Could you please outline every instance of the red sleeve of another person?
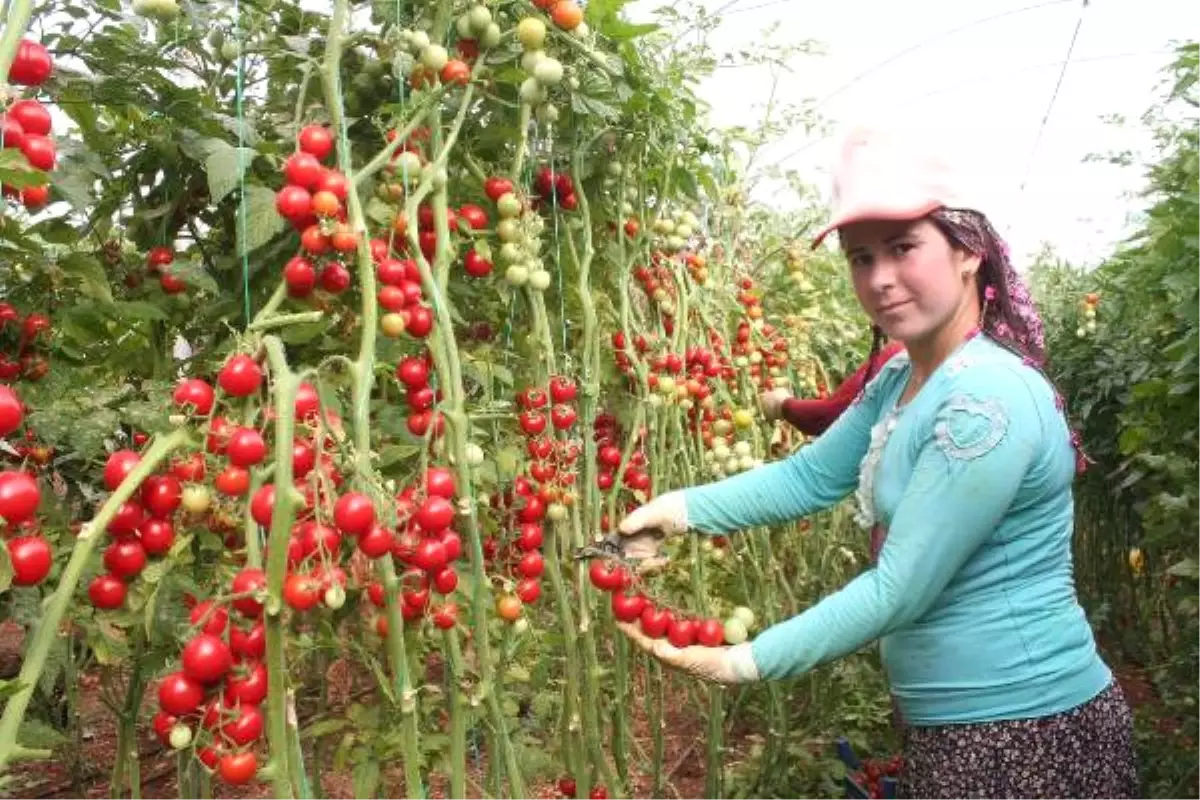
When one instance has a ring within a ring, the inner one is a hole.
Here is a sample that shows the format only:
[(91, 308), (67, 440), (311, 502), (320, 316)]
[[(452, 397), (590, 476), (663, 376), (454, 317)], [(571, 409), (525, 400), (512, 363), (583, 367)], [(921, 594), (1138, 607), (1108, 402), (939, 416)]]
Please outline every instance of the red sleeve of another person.
[[(822, 399), (811, 399), (789, 398), (782, 403), (782, 417), (806, 435), (817, 436), (831, 426), (853, 401), (863, 387), (870, 361), (862, 363), (858, 370), (839, 385), (830, 396)], [(884, 364), (903, 349), (902, 343), (894, 342), (882, 348), (875, 358), (870, 372), (872, 376), (877, 375)]]

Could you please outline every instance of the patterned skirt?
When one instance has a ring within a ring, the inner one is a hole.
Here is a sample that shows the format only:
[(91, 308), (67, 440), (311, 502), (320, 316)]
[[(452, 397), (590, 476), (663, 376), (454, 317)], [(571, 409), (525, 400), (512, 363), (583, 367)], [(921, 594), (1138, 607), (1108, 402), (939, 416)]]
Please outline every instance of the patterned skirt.
[(1105, 691), (1079, 707), (1045, 718), (984, 723), (904, 728), (904, 767), (899, 786), (900, 796), (919, 798), (1137, 798), (1139, 789), (1131, 713), (1119, 685), (1114, 681)]

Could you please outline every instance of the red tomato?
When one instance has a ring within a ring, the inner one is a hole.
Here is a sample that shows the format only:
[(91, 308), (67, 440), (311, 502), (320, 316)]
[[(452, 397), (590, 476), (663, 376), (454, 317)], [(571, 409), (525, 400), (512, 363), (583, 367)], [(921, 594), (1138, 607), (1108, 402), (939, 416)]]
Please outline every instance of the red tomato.
[(319, 396), (314, 386), (310, 383), (304, 382), (298, 387), (295, 404), (295, 415), (298, 420), (308, 420), (317, 416), (320, 406)]
[(39, 86), (48, 80), (53, 71), (53, 61), (47, 48), (39, 43), (26, 39), (21, 39), (19, 43), (9, 71), (8, 80), (12, 83), (29, 86)]
[(248, 470), (242, 467), (231, 465), (217, 475), (214, 481), (215, 488), (221, 493), (231, 497), (239, 497), (248, 491), (250, 483), (250, 475)]
[(223, 725), (223, 733), (238, 746), (246, 746), (257, 740), (262, 735), (264, 724), (264, 717), (257, 705), (243, 703), (234, 710), (232, 718)]
[(571, 406), (565, 405), (555, 405), (551, 411), (551, 420), (554, 427), (560, 430), (565, 430), (571, 427), (575, 422), (577, 418), (577, 412)]
[(484, 184), (484, 190), (486, 195), (494, 202), (505, 194), (513, 192), (515, 187), (511, 180), (499, 177), (493, 177), (487, 179)]
[(289, 260), (284, 267), (284, 280), (287, 285), (289, 295), (293, 297), (305, 297), (312, 291), (316, 284), (317, 276), (315, 269), (311, 262), (301, 257), (297, 256)]
[(515, 541), (518, 548), (524, 551), (532, 551), (540, 548), (543, 542), (543, 530), (541, 526), (536, 523), (524, 523), (519, 528), (518, 536)]
[(428, 495), (438, 496), (448, 499), (453, 499), (456, 489), (453, 473), (446, 467), (431, 467), (426, 470), (425, 481), (425, 488)]
[(102, 574), (93, 579), (88, 588), (89, 599), (96, 608), (106, 610), (112, 610), (123, 606), (126, 593), (126, 586), (120, 579), (108, 574)]
[(321, 583), (311, 576), (293, 573), (287, 576), (283, 589), (283, 600), (292, 608), (298, 611), (306, 611), (316, 606), (321, 598)]
[(230, 646), (235, 656), (241, 659), (261, 659), (265, 654), (266, 645), (265, 636), (265, 626), (259, 621), (247, 631), (237, 626), (230, 627)]
[(364, 494), (356, 492), (352, 492), (344, 495), (338, 499), (334, 507), (333, 517), (335, 524), (343, 533), (353, 536), (358, 536), (369, 530), (375, 522), (375, 511), (372, 500)]
[(487, 228), (489, 223), (488, 215), (482, 207), (472, 204), (465, 204), (458, 209), (458, 215), (472, 230), (483, 230)]
[(105, 567), (112, 575), (125, 580), (129, 580), (141, 572), (146, 563), (146, 553), (142, 544), (136, 537), (114, 541), (104, 552), (103, 561)]
[(346, 266), (339, 262), (332, 262), (323, 269), (318, 277), (321, 288), (332, 294), (340, 294), (348, 288), (351, 282), (351, 275)]
[(206, 416), (211, 412), (215, 398), (215, 394), (212, 387), (205, 381), (197, 378), (183, 379), (177, 386), (173, 395), (174, 403), (182, 409), (189, 410), (194, 416)]
[(256, 705), (266, 700), (268, 685), (268, 672), (264, 664), (259, 661), (251, 661), (235, 666), (231, 675), (227, 676), (225, 682), (224, 700), (227, 705), (245, 704)]
[(51, 115), (45, 107), (35, 99), (23, 99), (15, 102), (8, 108), (8, 116), (19, 124), (24, 133), (47, 136), (51, 133), (52, 123)]
[(528, 604), (534, 603), (540, 596), (541, 591), (539, 582), (534, 578), (525, 578), (518, 582), (515, 588), (515, 593), (522, 602)]
[(464, 270), (469, 276), (476, 277), (485, 277), (493, 271), (494, 267), (493, 263), (482, 256), (474, 249), (469, 249), (464, 256)]
[(6, 543), (13, 572), (12, 583), (17, 586), (33, 586), (42, 582), (48, 574), (52, 565), (52, 554), (50, 546), (46, 539), (39, 535), (14, 537)]
[(36, 169), (48, 172), (55, 168), (57, 155), (54, 141), (46, 136), (35, 135), (25, 132), (20, 148), (29, 164)]
[(545, 430), (547, 422), (546, 416), (539, 411), (530, 410), (522, 412), (519, 416), (519, 424), (523, 432), (528, 436), (536, 436), (541, 434)]
[(232, 654), (225, 642), (218, 636), (206, 633), (200, 633), (191, 639), (184, 647), (181, 657), (181, 665), (185, 675), (201, 684), (215, 683), (224, 677), (232, 665)]
[(239, 467), (248, 467), (261, 463), (267, 452), (267, 445), (261, 433), (255, 429), (247, 427), (240, 427), (234, 429), (230, 434), (226, 449), (226, 453), (232, 465)]
[(646, 598), (642, 595), (630, 595), (623, 592), (612, 592), (611, 597), (611, 606), (615, 619), (624, 622), (633, 622), (639, 619), (647, 604)]
[(332, 169), (324, 169), (319, 183), (317, 188), (321, 191), (329, 192), (343, 202), (347, 200), (350, 187), (349, 181), (344, 174)]
[(410, 308), (408, 321), (406, 325), (406, 331), (412, 336), (416, 338), (425, 338), (431, 331), (434, 323), (433, 312), (427, 307), (418, 305)]
[(424, 359), (410, 356), (403, 359), (396, 368), (396, 377), (409, 388), (425, 386), (428, 382), (429, 371)]
[[(24, 139), (25, 132), (23, 127), (17, 120), (6, 115), (0, 115), (0, 138), (3, 142), (4, 148), (11, 148), (20, 149)], [(9, 187), (5, 187), (6, 193)]]
[(445, 65), (441, 71), (440, 78), (445, 83), (456, 83), (460, 85), (466, 85), (470, 80), (471, 70), (469, 66), (461, 60), (455, 59), (450, 59)]
[[(231, 583), (231, 592), (235, 594), (244, 594), (258, 591), (266, 587), (266, 577), (262, 570), (257, 568), (248, 567), (241, 570), (233, 579)], [(252, 596), (238, 598), (232, 601), (233, 607), (246, 617), (255, 618), (261, 615), (263, 608), (261, 603)]]
[(190, 612), (189, 619), (192, 626), (200, 626), (201, 632), (215, 636), (220, 636), (225, 631), (228, 620), (228, 611), (222, 606), (215, 606), (211, 600), (205, 600), (195, 606)]
[(334, 142), (333, 134), (325, 127), (318, 125), (308, 125), (301, 129), (298, 135), (298, 143), (301, 151), (310, 154), (323, 161), (333, 150)]
[(549, 383), (549, 391), (552, 402), (558, 404), (568, 403), (574, 401), (577, 395), (577, 388), (573, 381), (566, 377), (562, 376), (552, 377)]
[(258, 768), (256, 754), (251, 751), (228, 754), (221, 757), (218, 770), (222, 781), (232, 785), (241, 785), (249, 783), (255, 776)]
[(380, 524), (375, 524), (359, 536), (357, 541), (358, 547), (368, 558), (379, 558), (391, 551), (393, 543), (392, 532)]
[(458, 582), (457, 572), (451, 567), (445, 567), (433, 574), (433, 580), (432, 582), (434, 590), (443, 595), (452, 593), (456, 589)]
[(312, 212), (312, 197), (308, 190), (298, 185), (286, 185), (276, 193), (275, 206), (279, 215), (290, 221), (295, 222), (305, 220)]
[(417, 511), (415, 517), (416, 523), (428, 533), (438, 533), (451, 525), (454, 517), (454, 507), (451, 502), (444, 497), (437, 495), (433, 495), (426, 498)]
[(146, 553), (150, 555), (159, 556), (167, 554), (174, 542), (174, 530), (170, 522), (164, 519), (157, 519), (153, 518), (144, 521), (138, 530), (139, 538)]
[(233, 397), (244, 397), (256, 393), (262, 385), (263, 375), (260, 365), (250, 356), (245, 354), (238, 354), (229, 359), (222, 368), (218, 376), (218, 382), (224, 392)]
[(642, 630), (646, 635), (652, 638), (661, 638), (666, 634), (673, 621), (673, 615), (671, 611), (666, 609), (659, 609), (648, 603), (641, 613), (640, 623)]
[(269, 527), (271, 523), (272, 513), (275, 502), (275, 488), (273, 484), (265, 484), (256, 491), (251, 500), (250, 506), (251, 516), (260, 526)]
[(529, 578), (537, 578), (544, 572), (544, 560), (541, 553), (535, 549), (524, 554), (518, 563), (517, 568), (518, 573), (523, 576)]
[(178, 508), (181, 502), (182, 488), (178, 479), (170, 475), (154, 475), (147, 478), (141, 489), (141, 502), (155, 517), (166, 518)]
[(718, 647), (724, 645), (724, 627), (720, 621), (712, 618), (701, 620), (696, 627), (695, 639), (699, 644), (709, 647)]
[(594, 586), (603, 591), (615, 592), (625, 587), (628, 579), (627, 573), (618, 565), (612, 565), (600, 559), (594, 559), (589, 566), (589, 576)]
[(316, 191), (321, 181), (324, 169), (317, 157), (309, 153), (301, 151), (294, 154), (287, 159), (284, 166), (284, 175), (288, 183), (296, 185), (310, 191)]
[(445, 548), (440, 539), (426, 538), (419, 543), (411, 559), (412, 565), (427, 572), (436, 572), (442, 569), (447, 563)]
[(179, 671), (171, 673), (164, 677), (160, 683), (158, 691), (159, 706), (162, 710), (177, 716), (184, 716), (190, 714), (196, 710), (204, 699), (205, 692), (201, 684)]
[(452, 603), (446, 603), (436, 608), (433, 612), (432, 619), (436, 627), (443, 630), (448, 630), (456, 626), (457, 621), (458, 609), (456, 604)]
[(677, 648), (681, 648), (689, 646), (695, 643), (696, 631), (696, 622), (686, 619), (674, 619), (668, 628), (667, 637), (670, 643)]

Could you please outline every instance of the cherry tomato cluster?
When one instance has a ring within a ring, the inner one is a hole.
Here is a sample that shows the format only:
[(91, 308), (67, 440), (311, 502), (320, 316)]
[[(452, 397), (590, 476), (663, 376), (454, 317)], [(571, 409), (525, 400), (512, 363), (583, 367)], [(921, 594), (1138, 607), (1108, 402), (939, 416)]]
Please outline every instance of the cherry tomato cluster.
[(744, 277), (740, 282), (739, 302), (745, 306), (747, 318), (739, 323), (731, 350), (735, 360), (746, 359), (750, 376), (758, 389), (763, 390), (774, 388), (777, 379), (789, 363), (789, 345), (786, 338), (772, 325), (762, 321), (762, 312), (752, 279)]
[[(183, 503), (183, 485), (176, 475), (167, 473), (150, 476), (142, 483), (140, 493), (122, 504), (108, 525), (107, 532), (112, 540), (102, 555), (105, 572), (93, 578), (88, 588), (89, 599), (96, 608), (104, 610), (118, 609), (124, 604), (128, 584), (142, 572), (151, 556), (162, 557), (169, 552), (175, 541), (174, 515)], [(134, 450), (119, 450), (110, 454), (105, 466), (103, 480), (108, 491), (115, 491), (140, 462), (140, 455)]]
[(571, 175), (567, 173), (557, 173), (549, 166), (543, 165), (537, 170), (533, 185), (538, 197), (534, 199), (532, 204), (535, 209), (539, 209), (544, 205), (552, 208), (556, 206), (565, 211), (574, 211), (579, 205)]
[(276, 210), (300, 233), (302, 254), (290, 259), (284, 267), (284, 277), (290, 297), (308, 297), (317, 286), (330, 294), (339, 295), (350, 286), (351, 274), (342, 259), (357, 248), (358, 238), (346, 221), (346, 201), (350, 187), (347, 177), (336, 169), (322, 165), (334, 149), (334, 135), (321, 125), (308, 125), (301, 129), (297, 138), (297, 151), (286, 160), (283, 170), (286, 183), (276, 194)]
[(674, 299), (677, 293), (674, 277), (669, 266), (656, 254), (651, 266), (639, 265), (632, 270), (633, 277), (647, 297), (657, 306), (661, 313), (670, 318), (674, 313)]
[(701, 254), (689, 252), (681, 256), (693, 280), (698, 284), (702, 286), (707, 283), (708, 273), (705, 257)]
[(542, 521), (548, 518), (552, 523), (566, 520), (569, 506), (575, 501), (574, 485), (577, 478), (576, 465), (580, 451), (579, 444), (571, 438), (556, 439), (551, 430), (569, 435), (577, 419), (575, 404), (578, 393), (577, 385), (567, 376), (553, 376), (545, 389), (539, 386), (527, 387), (517, 395), (517, 404), (522, 409), (517, 420), (527, 438), (528, 474), (519, 475), (509, 489), (492, 497), (491, 502), (500, 530), (511, 532), (502, 545), (494, 536), (484, 541), (484, 557), (491, 563), (499, 558), (517, 582), (511, 594), (505, 593), (497, 600), (497, 613), (503, 620), (512, 621), (519, 617), (523, 604), (536, 602), (541, 593), (540, 580), (544, 570), (544, 559), (541, 551), (544, 535)]
[[(457, 490), (453, 473), (445, 467), (430, 466), (419, 484), (406, 486), (395, 498), (398, 523), (395, 534), (374, 523), (359, 538), (359, 547), (368, 557), (377, 558), (388, 552), (407, 568), (401, 576), (401, 610), (404, 620), (415, 620), (428, 613), (437, 628), (450, 629), (457, 623), (458, 605), (449, 601), (431, 606), (431, 591), (449, 598), (456, 590), (459, 578), (455, 566), (463, 551), (461, 536), (452, 528), (456, 511), (454, 500)], [(368, 587), (368, 597), (377, 608), (386, 606), (385, 588), (375, 582)], [(376, 619), (376, 629), (381, 636), (386, 636), (388, 628), (387, 618), (380, 614)]]
[(396, 368), (396, 377), (406, 388), (406, 398), (410, 412), (406, 423), (409, 431), (415, 436), (422, 437), (426, 436), (432, 424), (434, 438), (440, 437), (444, 432), (444, 415), (433, 408), (440, 398), (440, 391), (436, 392), (430, 385), (430, 377), (433, 366), (431, 353), (427, 351), (423, 356), (407, 356), (400, 361)]
[(263, 607), (257, 596), (267, 581), (261, 570), (248, 568), (237, 573), (232, 580), (230, 605), (238, 617), (230, 619), (230, 608), (207, 599), (191, 606), (189, 636), (180, 655), (180, 669), (160, 678), (157, 694), (159, 708), (152, 721), (153, 729), (163, 744), (178, 751), (191, 747), (198, 760), (232, 786), (249, 783), (255, 776), (259, 764), (254, 748), (264, 732), (265, 716), (260, 707), (268, 694), (268, 670), (262, 662), (266, 648), (265, 630), (261, 619)]
[[(596, 456), (597, 466), (597, 487), (605, 492), (611, 491), (616, 484), (616, 471), (620, 468), (623, 455), (620, 444), (621, 438), (616, 419), (612, 414), (597, 414), (593, 424), (593, 439), (597, 446)], [(643, 497), (648, 498), (652, 489), (646, 454), (642, 447), (646, 433), (644, 428), (638, 432), (638, 446), (632, 453), (621, 475), (621, 485), (632, 492), (641, 493)], [(610, 522), (606, 512), (601, 519), (601, 528), (606, 531), (610, 529)], [(631, 501), (630, 509), (637, 506)]]
[(679, 648), (695, 645), (714, 647), (722, 646), (725, 642), (724, 624), (716, 618), (695, 619), (681, 612), (671, 610), (656, 604), (642, 592), (631, 592), (634, 581), (628, 570), (619, 564), (600, 559), (593, 559), (589, 567), (589, 576), (592, 583), (597, 589), (610, 593), (611, 608), (615, 618), (622, 622), (640, 621), (642, 631), (652, 638), (667, 638), (672, 645)]
[(53, 560), (52, 548), (38, 528), (35, 515), (40, 504), (41, 494), (37, 479), (25, 470), (0, 470), (0, 518), (5, 524), (4, 533), (8, 538), (6, 544), (13, 570), (13, 584), (17, 586), (32, 586), (41, 583), (49, 573)]
[[(157, 246), (148, 250), (146, 258), (147, 274), (158, 277), (161, 289), (164, 293), (172, 295), (184, 292), (188, 286), (181, 277), (170, 270), (170, 265), (174, 263), (176, 253), (173, 248), (165, 246)], [(137, 281), (139, 276), (133, 276), (133, 280)]]
[(870, 798), (884, 798), (883, 779), (888, 777), (897, 778), (903, 768), (903, 758), (898, 754), (889, 759), (863, 759), (862, 768), (853, 772), (849, 778)]
[(0, 382), (11, 382), (19, 380), (37, 381), (44, 377), (49, 370), (49, 363), (46, 354), (46, 346), (52, 327), (51, 319), (45, 314), (34, 312), (24, 316), (10, 303), (0, 301)]
[[(53, 172), (57, 158), (56, 145), (51, 137), (52, 121), (49, 111), (36, 98), (24, 98), (13, 101), (0, 117), (0, 146), (19, 150), (31, 168), (43, 172)], [(53, 62), (48, 49), (39, 43), (26, 39), (21, 39), (8, 76), (8, 83), (33, 87), (42, 86), (53, 72)], [(24, 206), (31, 211), (39, 209), (48, 202), (50, 193), (49, 184), (20, 188), (3, 186), (4, 195), (19, 197)]]

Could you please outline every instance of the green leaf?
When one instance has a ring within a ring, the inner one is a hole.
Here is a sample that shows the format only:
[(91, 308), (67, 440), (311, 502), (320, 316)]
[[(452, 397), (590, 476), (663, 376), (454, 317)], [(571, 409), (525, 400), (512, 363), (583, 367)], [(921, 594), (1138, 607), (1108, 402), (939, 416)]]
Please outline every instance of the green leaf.
[(310, 739), (314, 740), (344, 730), (349, 724), (347, 720), (339, 718), (329, 718), (316, 721), (311, 725), (304, 729), (303, 734), (305, 739)]
[(257, 154), (255, 150), (247, 147), (237, 147), (225, 145), (224, 149), (218, 149), (209, 155), (205, 161), (205, 167), (212, 204), (218, 203), (237, 187)]
[(141, 320), (164, 320), (168, 318), (167, 314), (160, 306), (144, 301), (118, 301), (113, 305), (117, 318)]
[(416, 456), (420, 453), (422, 448), (420, 446), (408, 444), (389, 444), (383, 446), (380, 451), (379, 458), (379, 463), (380, 467), (387, 467), (412, 458)]
[(380, 772), (379, 762), (375, 758), (371, 757), (366, 760), (355, 764), (352, 775), (353, 781), (354, 796), (359, 798), (374, 797), (379, 784)]
[(44, 722), (34, 718), (26, 718), (22, 723), (18, 731), (17, 737), (18, 743), (27, 748), (40, 749), (50, 749), (65, 744), (68, 740), (66, 736)]
[(0, 680), (0, 700), (5, 699), (22, 691), (27, 685), (16, 679), (10, 680)]
[(238, 252), (250, 253), (269, 242), (286, 227), (286, 222), (275, 210), (275, 193), (270, 188), (254, 185), (247, 188), (245, 219), (244, 226), (239, 213), (238, 232)]
[(109, 305), (113, 303), (110, 285), (104, 268), (96, 258), (84, 252), (74, 252), (57, 262), (65, 274), (74, 278), (81, 294), (90, 299)]
[(31, 167), (17, 148), (13, 147), (8, 147), (0, 150), (0, 183), (18, 188), (44, 185), (50, 181), (47, 174)]
[(210, 275), (199, 261), (177, 261), (171, 265), (170, 269), (173, 274), (181, 278), (191, 287), (212, 295), (220, 295), (220, 288), (215, 279)]
[(1189, 578), (1195, 580), (1200, 579), (1200, 565), (1195, 558), (1188, 558), (1173, 565), (1166, 570), (1167, 574), (1179, 577)]

